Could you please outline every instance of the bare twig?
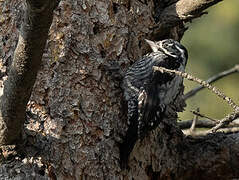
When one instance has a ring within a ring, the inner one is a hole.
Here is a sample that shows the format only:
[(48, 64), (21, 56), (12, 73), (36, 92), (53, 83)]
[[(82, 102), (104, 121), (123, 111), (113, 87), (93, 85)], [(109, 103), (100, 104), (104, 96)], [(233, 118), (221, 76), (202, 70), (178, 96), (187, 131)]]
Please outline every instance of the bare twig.
[[(228, 70), (222, 72), (218, 74), (213, 76), (206, 81), (207, 83), (211, 83), (216, 81), (222, 78), (237, 72), (239, 72), (239, 64), (236, 65), (232, 68)], [(201, 90), (205, 88), (203, 85), (201, 85), (193, 89), (184, 95), (184, 100), (186, 100), (191, 97), (193, 96)]]
[(239, 109), (239, 106), (230, 98), (228, 97), (217, 88), (200, 79), (193, 76), (187, 73), (182, 72), (174, 70), (167, 69), (163, 67), (158, 67), (154, 66), (153, 69), (157, 71), (159, 71), (163, 73), (165, 72), (171, 74), (175, 74), (179, 76), (181, 76), (191, 81), (197, 82), (205, 87), (206, 87), (213, 92), (219, 97), (226, 101), (233, 109), (236, 113)]
[(200, 117), (206, 118), (213, 121), (218, 122), (218, 120), (211, 118), (196, 111), (190, 111), (195, 115), (196, 115)]
[[(195, 129), (197, 120), (198, 120), (198, 115), (196, 114), (195, 113), (192, 124), (190, 128), (191, 133), (193, 133)], [(196, 112), (200, 113), (199, 112), (199, 108), (197, 108)]]
[(210, 130), (208, 131), (211, 132), (215, 132), (219, 129), (226, 126), (227, 125), (234, 120), (238, 118), (239, 118), (239, 111), (234, 111), (234, 112), (228, 115), (224, 118), (221, 120), (220, 121), (217, 125)]

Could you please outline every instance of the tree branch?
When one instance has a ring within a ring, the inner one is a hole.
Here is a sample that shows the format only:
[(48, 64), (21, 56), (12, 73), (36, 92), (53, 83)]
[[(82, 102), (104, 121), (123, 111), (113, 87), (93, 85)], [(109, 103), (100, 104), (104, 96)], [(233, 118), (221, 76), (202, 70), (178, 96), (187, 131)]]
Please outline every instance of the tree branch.
[[(207, 119), (198, 119), (196, 122), (196, 128), (210, 128), (214, 127), (217, 123), (214, 121)], [(189, 129), (191, 126), (193, 122), (193, 120), (184, 120), (179, 122), (178, 123), (178, 124), (181, 130), (182, 129)], [(239, 123), (235, 122), (230, 123), (227, 127), (228, 128), (230, 128), (239, 127)]]
[[(198, 119), (196, 122), (196, 128), (211, 128), (215, 126), (216, 124), (216, 123), (210, 120), (206, 119), (200, 120), (202, 119)], [(179, 122), (178, 123), (178, 124), (181, 130), (182, 129), (189, 129), (191, 126), (193, 122), (193, 120), (184, 120)]]
[(204, 14), (206, 14), (206, 12), (202, 12), (209, 7), (218, 3), (223, 0), (199, 0), (195, 1), (189, 0), (180, 0), (166, 8), (165, 9), (162, 13), (160, 17), (160, 25), (168, 28), (173, 27), (178, 24), (178, 23), (183, 21), (186, 22), (198, 17), (199, 17)]
[[(191, 131), (187, 129), (188, 130), (183, 130), (183, 132), (186, 136), (190, 135), (191, 136), (195, 136), (193, 137), (198, 136), (205, 136), (209, 134), (209, 132), (205, 130), (201, 130), (192, 132)], [(237, 127), (229, 127), (225, 128), (222, 128), (217, 131), (217, 132), (221, 132), (225, 134), (237, 133), (239, 132), (239, 128)]]
[[(209, 79), (205, 81), (208, 83), (212, 83), (224, 77), (234, 73), (239, 72), (239, 66), (238, 64), (236, 65), (232, 68), (228, 70), (222, 72), (209, 78)], [(201, 85), (199, 86), (194, 89), (193, 89), (184, 95), (184, 99), (186, 100), (191, 97), (193, 96), (201, 90), (205, 88), (203, 85)]]
[[(197, 130), (195, 133), (196, 137), (186, 136), (181, 135), (176, 129), (178, 128), (173, 126), (169, 129), (166, 125), (163, 129), (159, 127), (157, 136), (155, 137), (153, 133), (150, 137), (137, 144), (135, 149), (137, 149), (140, 153), (133, 152), (131, 159), (133, 161), (139, 161), (143, 164), (149, 162), (153, 165), (148, 167), (153, 167), (150, 174), (153, 174), (154, 179), (164, 179), (164, 177), (169, 177), (172, 173), (176, 179), (189, 179), (192, 177), (197, 177), (197, 179), (231, 179), (239, 176), (239, 170), (230, 167), (238, 167), (239, 164), (238, 159), (239, 156), (238, 149), (239, 144), (237, 142), (239, 138), (239, 133), (228, 134), (220, 133), (207, 134), (204, 136), (197, 137)], [(151, 139), (156, 139), (160, 143), (150, 144)], [(155, 150), (154, 155), (150, 154), (151, 150)], [(132, 166), (131, 167), (132, 171), (137, 171)], [(167, 135), (163, 135), (169, 131)], [(138, 170), (138, 174), (142, 171)], [(167, 172), (170, 171), (170, 174)]]
[(25, 120), (25, 114), (26, 106), (31, 94), (32, 89), (36, 79), (37, 72), (40, 67), (43, 51), (47, 40), (48, 34), (49, 29), (52, 22), (53, 16), (53, 11), (55, 7), (60, 3), (56, 0), (44, 0), (40, 1), (32, 0), (25, 0), (25, 12), (24, 19), (19, 36), (18, 44), (14, 54), (13, 62), (12, 62), (8, 78), (4, 85), (4, 90), (3, 95), (1, 99), (0, 120), (0, 145), (16, 143), (21, 137), (21, 131), (23, 124)]

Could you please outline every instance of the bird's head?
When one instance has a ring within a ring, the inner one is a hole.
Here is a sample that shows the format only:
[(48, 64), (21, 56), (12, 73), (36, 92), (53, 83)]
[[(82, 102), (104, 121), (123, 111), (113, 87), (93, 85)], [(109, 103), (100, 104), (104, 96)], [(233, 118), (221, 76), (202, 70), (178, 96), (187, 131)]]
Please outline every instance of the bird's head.
[(186, 48), (177, 41), (176, 41), (172, 39), (167, 39), (159, 41), (156, 42), (145, 39), (146, 41), (150, 46), (153, 52), (157, 52), (160, 51), (167, 55), (172, 57), (175, 58), (179, 58), (186, 59), (188, 58), (188, 54)]

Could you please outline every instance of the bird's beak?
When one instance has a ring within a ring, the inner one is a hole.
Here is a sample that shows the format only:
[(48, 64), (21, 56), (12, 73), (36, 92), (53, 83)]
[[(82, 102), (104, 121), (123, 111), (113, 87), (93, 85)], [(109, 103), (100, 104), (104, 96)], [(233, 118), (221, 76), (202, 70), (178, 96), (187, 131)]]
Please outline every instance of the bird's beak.
[(144, 40), (150, 45), (150, 47), (156, 44), (152, 41), (147, 39)]
[(145, 40), (149, 45), (151, 48), (153, 52), (157, 52), (159, 47), (157, 46), (155, 42), (151, 41), (152, 40), (145, 39)]

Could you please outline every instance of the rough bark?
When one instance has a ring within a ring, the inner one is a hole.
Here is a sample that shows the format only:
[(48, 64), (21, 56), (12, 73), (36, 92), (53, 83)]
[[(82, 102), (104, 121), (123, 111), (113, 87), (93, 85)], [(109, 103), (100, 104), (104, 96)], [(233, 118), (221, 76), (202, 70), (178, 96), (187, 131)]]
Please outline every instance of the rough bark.
[(41, 2), (30, 0), (26, 0), (24, 8), (25, 9), (25, 13), (21, 29), (19, 36), (18, 42), (11, 65), (7, 80), (4, 85), (4, 89), (3, 94), (1, 98), (0, 121), (0, 145), (12, 144), (16, 144), (21, 138), (21, 133), (25, 118), (26, 106), (29, 100), (36, 77), (38, 71), (40, 67), (42, 56), (47, 39), (50, 26), (52, 22), (53, 15), (53, 11), (57, 4), (57, 1), (50, 1), (46, 0)]
[[(198, 139), (185, 137), (176, 124), (176, 119), (164, 119), (159, 127), (143, 140), (137, 142), (129, 160), (128, 169), (120, 169), (119, 146), (127, 129), (126, 116), (127, 109), (123, 100), (120, 86), (121, 80), (121, 72), (141, 56), (148, 51), (144, 38), (156, 40), (170, 37), (176, 39), (180, 39), (185, 31), (184, 25), (181, 18), (168, 26), (160, 26), (160, 21), (170, 22), (172, 16), (165, 16), (168, 7), (172, 9), (174, 5), (165, 1), (132, 1), (124, 0), (120, 1), (114, 0), (109, 1), (81, 0), (64, 0), (55, 12), (46, 51), (43, 56), (43, 61), (27, 110), (27, 118), (24, 130), (27, 138), (24, 157), (16, 155), (14, 168), (4, 161), (4, 166), (1, 167), (2, 177), (10, 179), (19, 176), (25, 178), (33, 174), (38, 178), (65, 179), (190, 179), (228, 179), (238, 176), (238, 134), (229, 135), (219, 134), (214, 134)], [(16, 41), (16, 31), (11, 38), (8, 34), (16, 30), (13, 16), (7, 16), (11, 12), (1, 10), (8, 18), (3, 23), (5, 35), (0, 45), (4, 48), (2, 55), (2, 62), (7, 62), (7, 58), (13, 53), (11, 45)], [(200, 15), (203, 10), (217, 1), (197, 1), (198, 11), (183, 12), (184, 16), (195, 13)], [(1, 3), (3, 8), (11, 10), (11, 6), (20, 8), (21, 4), (11, 1)], [(178, 4), (191, 1), (181, 0)], [(21, 173), (17, 173), (16, 168), (21, 169)], [(173, 12), (177, 12), (175, 8)]]

